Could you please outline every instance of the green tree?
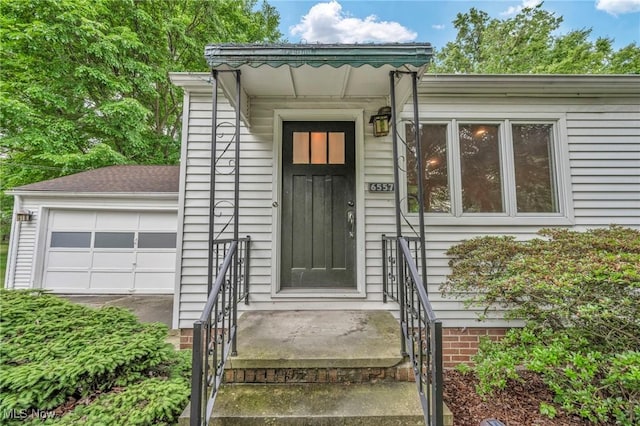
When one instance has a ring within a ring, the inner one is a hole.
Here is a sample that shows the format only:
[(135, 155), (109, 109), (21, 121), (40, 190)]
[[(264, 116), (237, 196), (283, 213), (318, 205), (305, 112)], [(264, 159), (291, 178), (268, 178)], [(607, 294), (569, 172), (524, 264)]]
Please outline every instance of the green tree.
[[(182, 91), (170, 83), (168, 73), (172, 71), (203, 71), (207, 69), (203, 54), (205, 44), (215, 42), (252, 42), (275, 41), (282, 37), (278, 30), (279, 16), (272, 6), (251, 0), (0, 0), (0, 139), (0, 190), (16, 186), (102, 166), (121, 163), (158, 164), (175, 164), (179, 157), (179, 138), (182, 110)], [(2, 211), (10, 210), (10, 200), (3, 198)]]
[(529, 74), (640, 73), (640, 47), (633, 43), (617, 51), (613, 49), (611, 39), (603, 38), (590, 42), (591, 29), (574, 30), (562, 35), (554, 35), (562, 22), (563, 18), (543, 9), (543, 4), (533, 7), (524, 9), (514, 17), (506, 19), (492, 19), (486, 12), (473, 8), (467, 13), (459, 13), (453, 23), (458, 32), (455, 42), (448, 42), (436, 55), (433, 71), (443, 73)]

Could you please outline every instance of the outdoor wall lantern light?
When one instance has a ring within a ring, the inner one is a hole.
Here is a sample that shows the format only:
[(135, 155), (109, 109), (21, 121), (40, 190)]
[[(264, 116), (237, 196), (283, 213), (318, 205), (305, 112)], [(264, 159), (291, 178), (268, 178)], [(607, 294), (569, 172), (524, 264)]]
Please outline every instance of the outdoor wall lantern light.
[(19, 222), (29, 222), (32, 220), (33, 216), (33, 212), (32, 212), (28, 210), (22, 210), (16, 213), (16, 220)]
[(373, 125), (373, 133), (375, 137), (379, 137), (388, 135), (390, 130), (391, 107), (385, 106), (379, 109), (377, 114), (371, 116), (369, 123)]

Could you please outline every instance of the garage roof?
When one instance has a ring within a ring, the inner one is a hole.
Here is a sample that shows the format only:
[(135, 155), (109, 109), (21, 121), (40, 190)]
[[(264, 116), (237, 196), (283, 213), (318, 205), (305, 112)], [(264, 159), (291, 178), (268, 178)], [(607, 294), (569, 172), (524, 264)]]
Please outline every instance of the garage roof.
[(177, 193), (179, 189), (179, 166), (135, 165), (119, 165), (101, 168), (53, 179), (13, 188), (13, 191), (30, 191), (100, 193), (119, 193), (123, 192), (130, 193), (134, 192), (143, 193)]

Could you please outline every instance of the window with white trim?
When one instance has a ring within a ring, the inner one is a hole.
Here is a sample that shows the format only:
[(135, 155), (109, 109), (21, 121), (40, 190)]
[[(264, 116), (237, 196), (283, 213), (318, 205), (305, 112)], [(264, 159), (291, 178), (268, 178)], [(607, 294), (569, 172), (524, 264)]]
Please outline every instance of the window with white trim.
[[(560, 211), (559, 204), (560, 184), (558, 180), (558, 161), (556, 153), (557, 121), (493, 120), (450, 120), (443, 122), (420, 122), (420, 141), (423, 160), (423, 198), (425, 212), (457, 216), (470, 215), (531, 216), (550, 214), (557, 215)], [(418, 186), (416, 166), (417, 160), (413, 123), (406, 123), (407, 159), (406, 191), (408, 212), (418, 212)]]

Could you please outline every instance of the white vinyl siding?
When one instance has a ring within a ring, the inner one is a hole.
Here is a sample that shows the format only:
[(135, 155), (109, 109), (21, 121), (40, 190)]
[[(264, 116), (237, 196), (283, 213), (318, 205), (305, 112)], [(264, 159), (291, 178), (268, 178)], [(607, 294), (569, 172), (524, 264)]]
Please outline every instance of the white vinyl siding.
[(35, 258), (35, 250), (38, 233), (38, 222), (40, 218), (39, 204), (23, 197), (21, 209), (32, 211), (34, 214), (31, 221), (27, 222), (14, 222), (13, 225), (11, 239), (18, 237), (17, 244), (13, 244), (9, 247), (16, 248), (15, 253), (9, 253), (7, 260), (7, 276), (8, 280), (5, 284), (5, 288), (26, 289), (32, 287), (32, 275)]
[(640, 226), (640, 108), (637, 103), (631, 105), (597, 109), (587, 112), (583, 110), (571, 111), (567, 113), (567, 125), (576, 226), (584, 227), (595, 226), (605, 226), (613, 223), (630, 226)]
[[(241, 127), (240, 234), (252, 237), (250, 304), (247, 309), (396, 309), (392, 304), (382, 304), (381, 249), (381, 234), (395, 235), (394, 193), (373, 193), (365, 189), (369, 183), (393, 182), (393, 166), (391, 136), (374, 138), (367, 119), (385, 103), (385, 99), (353, 99), (339, 100), (313, 99), (253, 98), (250, 105), (251, 129)], [(640, 225), (640, 129), (637, 98), (515, 97), (431, 95), (420, 90), (420, 117), (435, 122), (448, 122), (456, 117), (461, 123), (476, 120), (512, 120), (516, 122), (553, 122), (558, 128), (553, 140), (562, 152), (559, 178), (565, 210), (556, 217), (428, 217), (426, 224), (429, 292), (435, 311), (447, 327), (478, 326), (475, 312), (464, 309), (460, 301), (442, 297), (439, 288), (449, 271), (446, 249), (463, 240), (484, 235), (512, 235), (521, 240), (533, 238), (539, 229), (546, 226), (560, 226), (578, 229), (615, 223), (631, 226)], [(364, 162), (355, 167), (364, 169), (364, 181), (357, 190), (364, 192), (364, 205), (356, 205), (357, 209), (365, 209), (364, 234), (365, 264), (356, 266), (364, 269), (367, 298), (353, 299), (348, 298), (295, 300), (272, 296), (272, 266), (277, 262), (272, 251), (275, 236), (273, 181), (276, 175), (273, 140), (274, 111), (284, 109), (349, 109), (364, 109)], [(206, 88), (193, 89), (187, 96), (188, 117), (184, 182), (185, 196), (183, 204), (184, 224), (180, 253), (182, 257), (179, 304), (179, 327), (190, 328), (201, 312), (206, 296), (211, 98)], [(218, 197), (232, 197), (232, 182), (219, 176)], [(233, 113), (224, 99), (220, 99), (220, 120), (233, 121)], [(417, 215), (407, 214), (407, 220), (417, 229)], [(402, 118), (412, 118), (410, 103), (402, 113)], [(403, 234), (414, 235), (411, 226), (403, 225)], [(489, 325), (505, 325), (504, 321), (496, 320)]]

